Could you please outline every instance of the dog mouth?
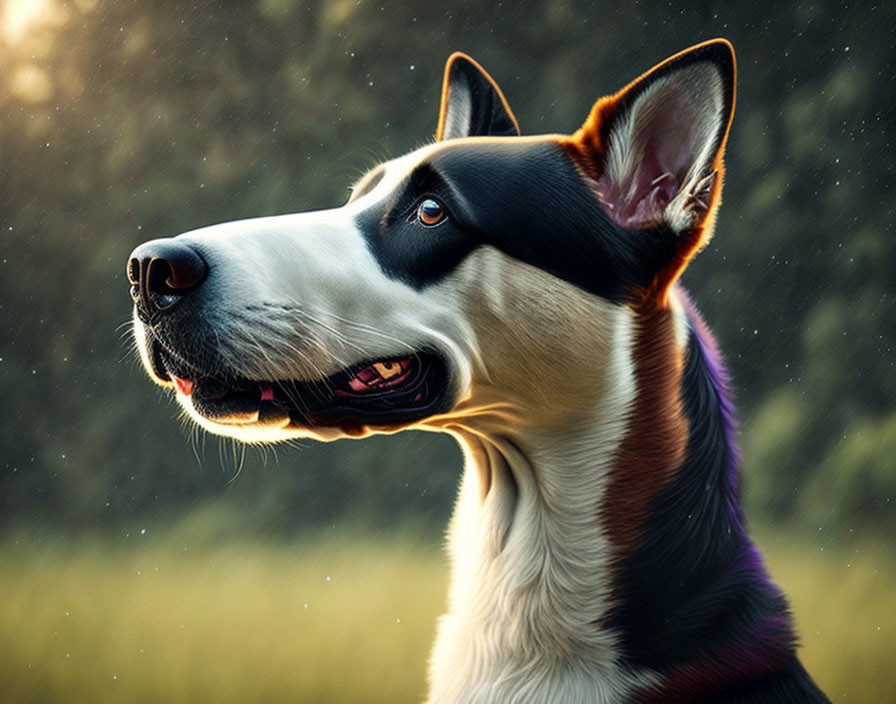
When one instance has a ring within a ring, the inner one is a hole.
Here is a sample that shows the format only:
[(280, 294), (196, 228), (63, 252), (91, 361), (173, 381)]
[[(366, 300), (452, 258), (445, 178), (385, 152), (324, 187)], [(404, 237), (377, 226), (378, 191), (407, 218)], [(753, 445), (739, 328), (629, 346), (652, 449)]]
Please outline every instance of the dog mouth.
[(311, 381), (286, 379), (253, 380), (229, 373), (203, 373), (170, 352), (153, 339), (150, 352), (152, 371), (164, 382), (170, 382), (180, 396), (189, 400), (193, 410), (204, 419), (227, 426), (256, 424), (298, 428), (338, 428), (348, 435), (361, 435), (366, 427), (399, 428), (445, 410), (448, 382), (447, 366), (442, 357), (430, 351), (421, 351), (409, 355), (362, 361), (325, 378)]

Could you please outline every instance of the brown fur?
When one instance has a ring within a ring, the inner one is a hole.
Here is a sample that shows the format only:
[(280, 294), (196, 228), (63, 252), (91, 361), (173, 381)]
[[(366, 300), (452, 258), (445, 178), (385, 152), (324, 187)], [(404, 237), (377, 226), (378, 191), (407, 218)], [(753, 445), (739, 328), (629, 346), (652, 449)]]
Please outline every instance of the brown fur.
[(643, 520), (651, 501), (674, 477), (683, 460), (688, 436), (688, 429), (679, 392), (683, 360), (675, 335), (673, 312), (668, 306), (656, 306), (653, 301), (646, 299), (636, 307), (637, 314), (633, 350), (637, 391), (631, 414), (630, 429), (618, 452), (603, 505), (603, 518), (615, 549), (616, 559), (624, 559), (637, 545)]
[[(604, 503), (603, 516), (615, 546), (617, 559), (623, 559), (637, 546), (642, 523), (651, 501), (674, 477), (683, 460), (688, 436), (688, 425), (683, 413), (679, 390), (684, 359), (675, 338), (675, 327), (669, 298), (671, 288), (691, 259), (710, 239), (720, 198), (724, 171), (723, 154), (731, 122), (730, 117), (712, 165), (716, 175), (703, 204), (694, 209), (695, 225), (679, 235), (673, 256), (655, 276), (647, 288), (639, 292), (633, 306), (637, 321), (633, 352), (637, 389), (630, 430), (619, 451)], [(603, 174), (611, 129), (645, 82), (666, 66), (697, 47), (693, 47), (667, 59), (633, 81), (616, 93), (598, 100), (581, 128), (571, 136), (557, 140), (588, 179), (595, 181)]]

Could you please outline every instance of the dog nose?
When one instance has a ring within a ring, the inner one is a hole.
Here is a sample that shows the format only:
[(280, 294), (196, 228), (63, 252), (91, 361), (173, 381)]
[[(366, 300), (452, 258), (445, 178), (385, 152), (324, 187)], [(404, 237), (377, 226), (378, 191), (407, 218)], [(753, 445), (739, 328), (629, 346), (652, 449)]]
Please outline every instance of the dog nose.
[(149, 322), (159, 313), (175, 306), (190, 291), (196, 288), (204, 279), (208, 272), (208, 266), (199, 254), (189, 246), (175, 239), (168, 238), (150, 241), (139, 246), (131, 253), (127, 269), (131, 297), (134, 301), (138, 314), (145, 322)]

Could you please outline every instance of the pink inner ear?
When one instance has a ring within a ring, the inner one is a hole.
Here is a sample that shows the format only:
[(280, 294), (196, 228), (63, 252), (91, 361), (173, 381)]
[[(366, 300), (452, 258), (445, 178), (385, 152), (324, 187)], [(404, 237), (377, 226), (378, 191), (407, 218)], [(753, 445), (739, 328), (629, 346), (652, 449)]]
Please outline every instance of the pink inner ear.
[[(646, 97), (643, 104), (635, 105), (631, 131), (627, 134), (614, 129), (611, 135), (611, 149), (621, 150), (622, 158), (606, 164), (604, 174), (597, 180), (597, 194), (612, 219), (625, 228), (641, 228), (662, 223), (665, 209), (680, 190), (681, 184), (696, 158), (694, 132), (697, 115), (694, 105), (678, 90), (665, 90), (659, 94)], [(613, 145), (613, 140), (624, 140), (623, 144)]]

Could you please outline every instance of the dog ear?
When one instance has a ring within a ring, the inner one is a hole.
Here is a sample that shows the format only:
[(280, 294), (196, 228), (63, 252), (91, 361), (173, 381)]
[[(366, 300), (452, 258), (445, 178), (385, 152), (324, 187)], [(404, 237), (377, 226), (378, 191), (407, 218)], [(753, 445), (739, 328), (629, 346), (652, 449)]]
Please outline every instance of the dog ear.
[(441, 140), (472, 136), (519, 136), (520, 132), (517, 122), (497, 84), (479, 64), (462, 52), (456, 52), (449, 57), (445, 67), (442, 89), (441, 104), (436, 139)]
[(593, 180), (593, 187), (608, 216), (625, 229), (646, 229), (665, 226), (677, 238), (673, 247), (678, 262), (668, 284), (674, 280), (689, 260), (710, 238), (722, 186), (723, 153), (734, 109), (735, 81), (735, 59), (732, 47), (725, 39), (715, 39), (692, 47), (664, 61), (615, 94), (597, 101), (585, 123), (564, 145), (585, 174)]

